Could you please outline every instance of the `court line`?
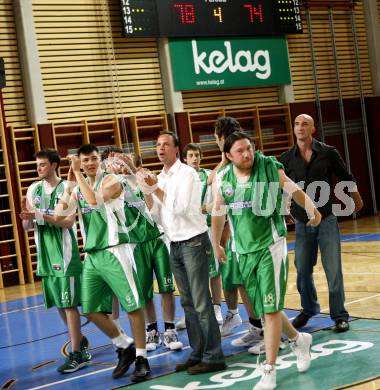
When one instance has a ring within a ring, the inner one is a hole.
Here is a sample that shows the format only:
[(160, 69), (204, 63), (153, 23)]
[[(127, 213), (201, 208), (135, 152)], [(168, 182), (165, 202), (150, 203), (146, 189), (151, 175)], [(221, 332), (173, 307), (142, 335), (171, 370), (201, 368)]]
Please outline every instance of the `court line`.
[[(373, 298), (380, 297), (380, 293), (367, 297), (358, 299), (353, 301), (347, 302), (345, 302), (345, 306), (351, 305), (351, 304), (360, 302), (368, 300)], [(329, 307), (321, 309), (322, 313), (324, 311), (326, 311), (330, 308)]]
[(0, 316), (4, 315), (11, 314), (23, 311), (28, 311), (26, 310), (34, 309), (40, 307), (45, 307), (45, 305), (44, 304), (41, 304), (37, 305), (24, 308), (18, 309), (13, 310), (4, 312), (0, 312)]
[[(341, 241), (347, 242), (350, 241), (360, 241), (361, 238), (375, 235), (379, 235), (379, 233), (361, 233), (363, 234), (358, 233), (358, 235), (353, 237), (351, 236), (352, 237), (341, 238)], [(8, 314), (11, 314), (36, 308), (40, 307), (44, 307), (44, 304), (40, 304), (38, 305), (16, 309), (4, 312), (0, 312), (0, 316)], [(18, 299), (2, 302), (0, 303), (4, 303), (16, 301), (24, 299), (25, 298), (22, 298)], [(286, 243), (290, 246), (294, 246), (295, 245), (295, 241), (294, 241)], [(294, 248), (290, 249), (289, 247), (287, 251), (294, 251)], [(42, 294), (39, 294), (35, 297), (42, 296)], [(380, 240), (370, 240), (373, 241), (380, 241)], [(376, 273), (367, 273), (370, 274), (378, 274)], [(366, 272), (361, 274), (366, 275)]]
[(29, 389), (31, 390), (35, 390), (39, 389), (48, 388), (48, 387), (73, 381), (74, 380), (82, 378), (96, 374), (112, 370), (116, 365), (112, 366), (112, 367), (99, 370), (90, 372), (90, 373), (85, 374), (59, 381), (53, 382), (40, 386)]
[[(380, 241), (378, 237), (379, 237), (379, 233), (356, 233), (352, 234), (341, 234), (340, 237), (340, 241), (343, 242), (352, 242), (354, 243), (358, 241), (361, 242), (371, 242)], [(291, 240), (293, 241), (287, 241), (288, 249), (290, 251), (294, 251), (295, 241), (296, 240)], [(363, 238), (368, 238), (367, 239), (367, 240), (363, 240)], [(373, 235), (373, 239), (368, 239), (369, 238), (372, 238)]]
[[(344, 276), (347, 275), (380, 275), (380, 272), (344, 272)], [(318, 272), (313, 272), (314, 275), (325, 275), (325, 273), (323, 270)], [(297, 273), (296, 271), (292, 271), (287, 273), (290, 275), (291, 274), (296, 275)]]
[(344, 275), (379, 275), (380, 273), (380, 272), (344, 272)]
[[(357, 235), (347, 234), (341, 235), (341, 241), (347, 242), (348, 241), (365, 241), (363, 242), (370, 241), (378, 241), (380, 240), (375, 238), (380, 235), (378, 234), (380, 233), (366, 233), (360, 234), (360, 233), (356, 236)], [(372, 236), (375, 236), (373, 240), (361, 240), (363, 237), (368, 238)], [(343, 237), (346, 236), (348, 235), (351, 237)]]
[[(104, 372), (112, 370), (116, 365), (111, 366), (111, 367), (95, 371), (59, 381), (53, 382), (47, 384), (32, 388), (31, 390), (36, 390), (41, 389), (60, 384), (73, 381), (82, 378), (98, 374)], [(35, 308), (40, 307), (45, 305), (41, 304), (39, 305), (33, 306), (2, 313), (0, 315), (10, 314)], [(359, 299), (349, 302), (345, 303), (345, 305), (348, 305), (375, 298), (380, 296), (380, 293), (372, 296)], [(152, 356), (148, 357), (149, 360), (154, 359), (174, 352), (168, 351)], [(341, 241), (348, 241), (352, 240), (356, 242), (358, 238), (369, 236), (366, 234), (364, 235), (355, 237), (355, 239), (352, 237), (345, 239), (341, 239)], [(350, 273), (355, 275), (366, 274), (374, 274), (372, 273)], [(246, 330), (233, 334), (235, 336), (242, 333), (246, 333)], [(187, 346), (183, 348), (183, 350), (191, 348)], [(329, 308), (325, 308), (320, 311), (325, 311)]]
[[(58, 385), (64, 383), (73, 381), (82, 378), (94, 375), (108, 371), (112, 370), (116, 365), (112, 365), (114, 366), (107, 368), (90, 372), (85, 374), (80, 375), (70, 378), (65, 379), (60, 381), (52, 382), (47, 384), (32, 388), (29, 390), (36, 390), (46, 388), (50, 386)], [(176, 353), (176, 352), (171, 351), (167, 351), (156, 355), (150, 356), (148, 356), (148, 360), (154, 359), (157, 357), (161, 357), (169, 354)], [(229, 337), (232, 336), (236, 336), (247, 332), (247, 329), (225, 336), (224, 339)], [(191, 346), (186, 346), (182, 348), (182, 350), (189, 349), (190, 347)], [(129, 385), (130, 384), (125, 384), (125, 386)]]
[[(89, 372), (89, 373), (84, 374), (58, 381), (49, 383), (47, 384), (32, 388), (29, 390), (34, 390), (41, 389), (56, 385), (73, 381), (82, 378), (94, 375), (108, 371), (113, 370), (116, 365), (116, 364), (112, 366), (111, 367), (99, 370)], [(149, 360), (169, 354), (176, 353), (172, 351), (168, 351), (159, 354), (148, 357), (148, 361)], [(182, 348), (182, 350), (189, 349), (190, 347), (191, 346), (186, 346)], [(129, 385), (130, 384), (125, 384), (125, 386)]]

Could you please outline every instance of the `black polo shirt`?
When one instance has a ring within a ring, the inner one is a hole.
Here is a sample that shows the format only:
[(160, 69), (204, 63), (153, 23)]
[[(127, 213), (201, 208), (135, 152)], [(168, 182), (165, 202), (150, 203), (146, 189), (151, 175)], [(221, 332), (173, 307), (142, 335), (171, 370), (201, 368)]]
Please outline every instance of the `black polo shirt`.
[[(332, 213), (332, 204), (336, 202), (334, 196), (333, 177), (335, 176), (341, 181), (355, 181), (354, 177), (349, 173), (344, 162), (336, 148), (313, 139), (312, 144), (312, 156), (308, 164), (301, 155), (296, 143), (290, 150), (283, 153), (280, 158), (280, 162), (284, 165), (286, 175), (299, 185), (305, 192), (309, 188), (309, 190), (314, 186), (308, 187), (312, 182), (316, 186), (315, 197), (311, 196), (313, 201), (318, 202), (321, 195), (321, 186), (313, 182), (322, 181), (327, 183), (329, 188), (328, 195), (328, 200), (326, 204), (318, 208), (323, 218), (326, 217)], [(291, 210), (291, 214), (295, 219), (303, 222), (307, 222), (308, 218), (304, 209), (292, 201)], [(303, 186), (300, 182), (305, 182)], [(307, 191), (308, 195), (312, 195)]]

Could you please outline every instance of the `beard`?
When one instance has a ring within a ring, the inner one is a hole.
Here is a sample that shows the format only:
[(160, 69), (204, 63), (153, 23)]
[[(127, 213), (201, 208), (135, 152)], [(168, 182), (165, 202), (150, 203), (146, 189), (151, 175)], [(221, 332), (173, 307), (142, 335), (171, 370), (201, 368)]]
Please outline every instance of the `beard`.
[(245, 160), (241, 162), (237, 163), (235, 163), (236, 168), (240, 169), (241, 170), (247, 170), (252, 168), (253, 167), (254, 159), (250, 160)]

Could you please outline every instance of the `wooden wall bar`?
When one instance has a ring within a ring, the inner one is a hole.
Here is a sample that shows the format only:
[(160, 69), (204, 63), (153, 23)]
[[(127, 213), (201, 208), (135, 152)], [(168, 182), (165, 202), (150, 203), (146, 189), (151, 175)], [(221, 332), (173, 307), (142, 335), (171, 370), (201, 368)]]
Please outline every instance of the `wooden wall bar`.
[[(20, 201), (26, 192), (26, 188), (36, 179), (33, 153), (41, 148), (56, 147), (63, 157), (71, 150), (78, 148), (83, 142), (93, 142), (99, 146), (116, 144), (142, 155), (144, 167), (158, 171), (161, 166), (155, 154), (155, 140), (160, 131), (167, 129), (168, 123), (167, 114), (163, 112), (158, 115), (141, 115), (105, 120), (81, 120), (74, 122), (57, 121), (33, 127), (10, 126), (6, 130), (9, 140), (7, 144), (9, 160), (8, 190), (12, 193), (14, 203), (12, 211), (16, 217), (20, 209)], [(222, 108), (211, 111), (188, 111), (176, 114), (175, 119), (179, 136), (181, 149), (189, 142), (199, 142), (204, 153), (203, 167), (213, 168), (220, 161), (220, 154), (215, 144), (213, 124), (220, 114), (236, 117), (255, 142), (257, 147), (269, 155), (279, 155), (293, 145), (292, 123), (298, 114), (307, 113), (316, 117), (315, 102), (305, 102), (288, 105), (256, 106), (240, 109)], [(368, 171), (365, 161), (364, 135), (362, 131), (360, 107), (357, 99), (344, 99), (352, 170), (365, 203), (363, 214), (372, 213)], [(20, 221), (14, 219), (7, 228), (10, 235), (18, 237), (19, 253), (22, 254), (23, 264), (19, 270), (17, 260), (11, 264), (15, 272), (25, 271), (28, 282), (33, 282), (36, 262), (35, 249), (32, 234), (23, 231)], [(338, 105), (338, 100), (322, 101), (322, 110), (324, 121), (326, 142), (336, 146), (344, 156)], [(380, 109), (380, 98), (367, 98), (366, 101), (374, 166), (375, 178), (380, 172), (380, 160), (376, 157), (380, 154), (377, 127), (377, 113)], [(19, 283), (23, 280), (21, 274), (18, 281), (9, 275), (3, 275), (4, 285)], [(67, 173), (67, 165), (63, 159), (61, 170), (61, 174), (64, 178)], [(380, 195), (380, 185), (375, 189)], [(16, 258), (18, 253), (15, 248), (14, 253)]]
[[(125, 115), (156, 115), (165, 110), (157, 41), (153, 38), (125, 38), (121, 36), (120, 6), (118, 0), (81, 0), (62, 2), (51, 0), (33, 0), (33, 13), (48, 121), (74, 120), (85, 118), (99, 119)], [(12, 0), (4, 0), (0, 6), (0, 12), (6, 19), (0, 30), (1, 55), (5, 59), (7, 87), (3, 90), (7, 124), (28, 126), (25, 106)], [(257, 105), (279, 103), (279, 87), (271, 87), (185, 91), (181, 94), (185, 111), (215, 110), (220, 107), (245, 108)], [(327, 3), (321, 8), (310, 8), (316, 52), (318, 80), (322, 100), (335, 99), (337, 94), (328, 18)], [(304, 34), (287, 35), (294, 96), (296, 102), (311, 101), (315, 100), (307, 26), (304, 10), (302, 10)], [(333, 6), (343, 98), (358, 96), (352, 33), (348, 8), (334, 7), (336, 0), (327, 2)], [(362, 77), (365, 96), (373, 96), (368, 56), (368, 47), (362, 1), (357, 1), (355, 7)]]

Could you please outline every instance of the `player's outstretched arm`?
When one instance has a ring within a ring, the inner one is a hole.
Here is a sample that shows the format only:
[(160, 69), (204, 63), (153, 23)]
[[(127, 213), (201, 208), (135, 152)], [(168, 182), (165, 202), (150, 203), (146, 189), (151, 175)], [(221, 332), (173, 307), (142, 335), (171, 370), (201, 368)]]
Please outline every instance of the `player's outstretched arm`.
[(305, 209), (309, 219), (308, 226), (319, 226), (321, 219), (321, 215), (315, 206), (313, 202), (309, 196), (295, 183), (285, 174), (284, 170), (280, 169), (278, 170), (280, 187), (290, 196), (291, 196), (298, 205)]

